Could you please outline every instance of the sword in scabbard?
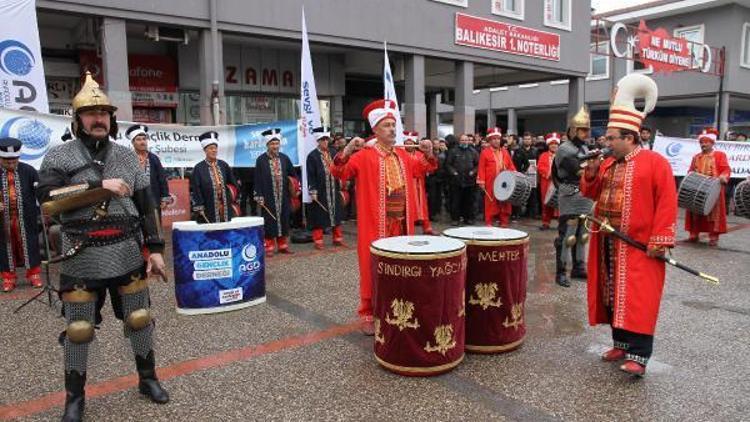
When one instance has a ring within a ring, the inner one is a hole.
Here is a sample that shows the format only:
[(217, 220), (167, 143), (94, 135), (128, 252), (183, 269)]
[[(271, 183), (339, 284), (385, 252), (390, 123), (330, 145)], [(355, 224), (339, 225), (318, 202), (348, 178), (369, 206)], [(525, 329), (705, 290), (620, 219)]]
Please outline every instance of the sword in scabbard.
[(271, 212), (263, 203), (258, 203), (258, 204), (262, 209), (266, 211), (266, 212), (274, 221), (278, 221), (276, 217)]
[[(593, 223), (599, 226), (601, 230), (642, 251), (647, 252), (647, 246), (619, 231), (612, 226), (606, 221), (600, 220), (591, 215), (582, 214), (580, 218)], [(701, 272), (687, 266), (671, 258), (664, 256), (655, 256), (654, 259), (657, 259), (703, 279), (708, 282), (715, 285), (719, 285), (719, 280), (718, 278)]]
[(330, 211), (317, 199), (313, 199), (314, 202), (316, 203), (327, 213)]

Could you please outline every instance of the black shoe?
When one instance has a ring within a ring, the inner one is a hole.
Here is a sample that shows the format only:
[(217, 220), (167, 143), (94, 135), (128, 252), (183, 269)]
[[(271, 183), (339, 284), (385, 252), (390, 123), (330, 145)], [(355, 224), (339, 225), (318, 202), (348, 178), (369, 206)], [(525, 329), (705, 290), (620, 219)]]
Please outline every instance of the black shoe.
[(66, 393), (64, 413), (62, 417), (62, 422), (78, 422), (82, 420), (84, 412), (85, 402), (85, 393), (84, 389), (86, 380), (85, 372), (83, 375), (74, 370), (65, 374), (65, 385)]
[(586, 270), (582, 267), (574, 267), (571, 271), (571, 278), (582, 279), (586, 280), (587, 278), (587, 274)]
[(571, 286), (570, 282), (567, 277), (565, 273), (561, 273), (556, 275), (555, 282), (559, 285), (566, 288)]
[(137, 369), (139, 376), (139, 383), (138, 387), (140, 392), (150, 398), (154, 403), (163, 404), (169, 402), (169, 394), (161, 386), (156, 376), (155, 367), (154, 353), (152, 349), (145, 359), (137, 355), (135, 357)]

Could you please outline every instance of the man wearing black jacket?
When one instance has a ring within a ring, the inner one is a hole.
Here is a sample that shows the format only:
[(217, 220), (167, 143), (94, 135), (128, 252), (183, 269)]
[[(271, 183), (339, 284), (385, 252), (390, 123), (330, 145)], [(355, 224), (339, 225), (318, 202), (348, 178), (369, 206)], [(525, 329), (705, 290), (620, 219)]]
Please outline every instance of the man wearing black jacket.
[(429, 217), (432, 222), (436, 217), (440, 215), (442, 209), (443, 199), (442, 191), (446, 180), (445, 173), (445, 164), (447, 157), (447, 148), (441, 147), (440, 143), (438, 139), (433, 139), (433, 149), (438, 159), (438, 169), (434, 172), (427, 175), (426, 180), (426, 185), (429, 213)]
[[(517, 171), (526, 174), (529, 172), (530, 168), (531, 160), (537, 161), (538, 157), (537, 150), (532, 146), (533, 140), (532, 136), (530, 132), (525, 132), (523, 138), (522, 143), (515, 151), (512, 159)], [(524, 215), (531, 217), (539, 214), (539, 207), (538, 192), (536, 187), (534, 187), (530, 194), (525, 207), (525, 213), (523, 209), (521, 211)], [(533, 170), (532, 178), (536, 181), (536, 165)]]
[(471, 138), (465, 134), (460, 137), (460, 142), (459, 146), (449, 150), (445, 163), (445, 170), (446, 178), (451, 182), (451, 216), (454, 226), (458, 225), (461, 217), (466, 224), (474, 224), (474, 209), (476, 177), (479, 161), (479, 156), (475, 150), (471, 146)]

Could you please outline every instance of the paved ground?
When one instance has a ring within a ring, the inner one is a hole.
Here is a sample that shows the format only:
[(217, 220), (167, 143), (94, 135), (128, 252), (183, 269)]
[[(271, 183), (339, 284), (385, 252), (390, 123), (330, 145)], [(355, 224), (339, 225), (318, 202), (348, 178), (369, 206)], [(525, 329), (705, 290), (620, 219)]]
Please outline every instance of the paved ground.
[[(528, 420), (750, 420), (750, 383), (747, 357), (750, 352), (750, 221), (730, 217), (732, 232), (722, 237), (719, 249), (681, 243), (675, 252), (676, 258), (721, 278), (722, 286), (716, 287), (669, 267), (652, 362), (646, 379), (634, 379), (599, 361), (598, 354), (610, 344), (608, 328), (587, 326), (585, 308), (585, 283), (577, 282), (567, 290), (554, 285), (553, 231), (540, 232), (531, 220), (514, 225), (532, 234), (527, 307), (528, 336), (523, 347), (514, 353), (496, 356), (468, 356), (456, 370), (440, 377), (425, 379), (404, 378), (382, 370), (372, 357), (372, 340), (358, 333), (354, 311), (358, 302), (356, 252), (353, 248), (313, 251), (310, 245), (296, 245), (297, 255), (272, 257), (267, 268), (268, 303), (240, 311), (208, 316), (177, 316), (172, 285), (152, 284), (152, 299), (158, 324), (156, 346), (160, 375), (173, 400), (160, 407), (137, 395), (133, 361), (119, 324), (108, 310), (91, 355), (87, 399), (87, 421), (151, 420), (213, 421), (218, 420)], [(53, 310), (36, 302), (15, 315), (12, 310), (35, 292), (25, 286), (0, 297), (0, 419), (58, 420), (63, 403), (62, 352), (55, 340), (64, 323)], [(354, 226), (347, 224), (347, 242), (355, 246)]]

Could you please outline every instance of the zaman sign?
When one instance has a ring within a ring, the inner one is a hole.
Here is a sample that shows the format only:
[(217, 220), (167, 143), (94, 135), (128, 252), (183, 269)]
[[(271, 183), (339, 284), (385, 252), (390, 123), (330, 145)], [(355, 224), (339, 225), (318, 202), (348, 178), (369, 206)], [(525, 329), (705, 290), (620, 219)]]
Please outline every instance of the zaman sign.
[(511, 54), (527, 56), (539, 59), (554, 61), (560, 61), (560, 38), (558, 34), (538, 30), (458, 13), (456, 13), (455, 24), (455, 44), (465, 46), (490, 50)]

